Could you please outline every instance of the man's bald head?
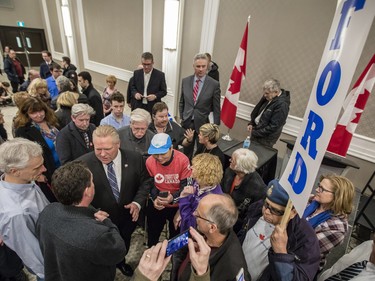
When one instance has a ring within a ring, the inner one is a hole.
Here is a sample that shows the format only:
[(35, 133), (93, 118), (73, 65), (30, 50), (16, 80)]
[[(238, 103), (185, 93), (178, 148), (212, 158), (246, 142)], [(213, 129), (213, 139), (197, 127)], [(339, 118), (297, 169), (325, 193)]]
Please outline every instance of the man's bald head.
[(238, 218), (238, 211), (236, 206), (233, 200), (229, 195), (225, 194), (209, 194), (202, 198), (199, 204), (201, 206), (205, 213), (206, 218), (216, 224), (220, 233), (223, 234), (227, 234), (231, 230), (233, 226), (236, 222)]
[(37, 78), (40, 78), (40, 75), (38, 71), (33, 69), (29, 70), (29, 75), (28, 73), (29, 77), (30, 81), (31, 81)]

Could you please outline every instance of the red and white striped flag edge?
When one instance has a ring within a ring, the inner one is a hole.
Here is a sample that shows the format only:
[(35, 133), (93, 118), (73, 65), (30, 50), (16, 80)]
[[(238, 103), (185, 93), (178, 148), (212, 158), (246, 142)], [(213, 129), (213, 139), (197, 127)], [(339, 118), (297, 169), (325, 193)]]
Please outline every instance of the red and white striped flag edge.
[(349, 148), (352, 138), (360, 119), (375, 82), (375, 53), (346, 98), (343, 105), (344, 112), (336, 126), (329, 143), (327, 151), (345, 157)]
[(247, 22), (244, 34), (240, 45), (231, 75), (229, 81), (227, 90), (225, 96), (221, 111), (221, 119), (224, 124), (230, 129), (232, 128), (235, 122), (240, 92), (242, 80), (245, 79), (246, 73), (247, 46), (248, 36), (248, 22)]

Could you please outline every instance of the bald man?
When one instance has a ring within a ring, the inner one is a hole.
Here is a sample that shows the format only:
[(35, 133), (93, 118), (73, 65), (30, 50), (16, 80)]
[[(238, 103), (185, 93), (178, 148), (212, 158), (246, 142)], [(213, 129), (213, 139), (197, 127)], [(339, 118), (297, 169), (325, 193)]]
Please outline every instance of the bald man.
[[(205, 236), (207, 244), (211, 247), (211, 252), (209, 260), (211, 280), (234, 280), (240, 271), (244, 270), (244, 280), (251, 280), (247, 267), (245, 258), (239, 241), (232, 229), (238, 217), (238, 212), (235, 203), (229, 195), (209, 194), (202, 199), (194, 213), (197, 223), (197, 229)], [(181, 266), (178, 280), (184, 281), (189, 279), (191, 272), (191, 266), (185, 261)]]

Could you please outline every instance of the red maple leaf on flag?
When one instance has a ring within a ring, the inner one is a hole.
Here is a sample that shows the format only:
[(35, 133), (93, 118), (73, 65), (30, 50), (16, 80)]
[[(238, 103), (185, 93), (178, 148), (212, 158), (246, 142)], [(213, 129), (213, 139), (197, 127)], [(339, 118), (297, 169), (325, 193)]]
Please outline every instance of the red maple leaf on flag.
[(230, 78), (222, 107), (221, 114), (221, 119), (225, 125), (229, 128), (233, 127), (235, 121), (240, 92), (242, 80), (246, 74), (246, 62), (247, 46), (248, 28), (248, 24), (247, 24), (237, 55), (232, 72)]

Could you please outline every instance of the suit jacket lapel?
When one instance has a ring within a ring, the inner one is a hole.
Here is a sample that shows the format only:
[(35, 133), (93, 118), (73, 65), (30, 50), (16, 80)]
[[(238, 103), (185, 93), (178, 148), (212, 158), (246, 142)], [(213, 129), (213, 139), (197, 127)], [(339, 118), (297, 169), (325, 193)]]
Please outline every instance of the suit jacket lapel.
[(143, 96), (145, 91), (144, 86), (144, 71), (142, 69), (139, 71), (140, 75), (139, 79), (140, 85), (140, 94), (141, 92)]
[(75, 137), (81, 145), (85, 148), (86, 148), (86, 145), (81, 135), (78, 130), (74, 125), (75, 124), (69, 124), (73, 126), (70, 126), (70, 130), (71, 130), (73, 137)]
[(128, 166), (129, 165), (127, 155), (120, 150), (119, 153), (121, 153), (121, 183), (118, 185), (121, 186), (120, 191), (120, 198), (123, 198), (126, 194), (126, 182)]

